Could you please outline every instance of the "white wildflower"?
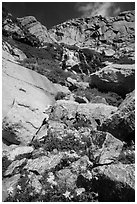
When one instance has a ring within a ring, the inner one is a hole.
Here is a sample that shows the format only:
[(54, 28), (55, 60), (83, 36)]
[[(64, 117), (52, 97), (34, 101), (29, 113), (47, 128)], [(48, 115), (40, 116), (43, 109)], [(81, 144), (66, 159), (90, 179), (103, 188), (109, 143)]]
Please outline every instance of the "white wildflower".
[(77, 196), (84, 192), (85, 192), (85, 188), (77, 188), (76, 190)]
[(48, 179), (47, 177), (47, 182), (48, 182), (53, 185), (57, 185), (57, 183), (58, 182), (54, 181), (55, 177), (53, 173), (51, 172), (50, 171), (48, 175), (49, 177)]
[(71, 192), (67, 191), (63, 194), (65, 197), (66, 198), (70, 198), (70, 193)]

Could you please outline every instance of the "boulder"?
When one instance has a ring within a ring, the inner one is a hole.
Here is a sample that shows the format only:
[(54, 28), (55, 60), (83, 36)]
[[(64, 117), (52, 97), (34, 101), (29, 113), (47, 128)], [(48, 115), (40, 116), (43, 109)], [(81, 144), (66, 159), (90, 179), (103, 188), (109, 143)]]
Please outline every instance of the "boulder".
[(75, 117), (76, 112), (78, 105), (78, 103), (74, 101), (60, 100), (58, 100), (53, 107), (53, 110), (50, 115), (50, 119), (53, 120), (57, 120), (57, 121), (67, 117), (68, 118), (70, 119)]
[(135, 86), (135, 65), (131, 65), (129, 64), (125, 65), (111, 64), (92, 74), (91, 73), (90, 80), (90, 85), (93, 89), (93, 87), (97, 87), (98, 89), (106, 92), (111, 91), (117, 93), (122, 96), (124, 96), (128, 93), (134, 90)]
[(9, 160), (13, 161), (16, 157), (27, 154), (31, 154), (33, 152), (34, 148), (31, 146), (19, 146), (15, 147), (13, 150), (9, 150), (6, 155)]
[(84, 103), (88, 103), (89, 102), (87, 98), (85, 97), (79, 96), (75, 96), (75, 101), (79, 103), (79, 104)]
[(98, 131), (94, 131), (96, 132), (91, 132), (91, 141), (90, 139), (91, 145), (88, 150), (89, 152), (89, 157), (92, 162), (96, 165), (100, 165), (109, 164), (114, 162), (117, 161), (121, 153), (123, 147), (123, 143), (112, 135), (110, 133), (106, 132)]
[(112, 106), (104, 104), (99, 103), (99, 104), (92, 103), (84, 104), (78, 104), (78, 103), (74, 101), (70, 101), (60, 100), (58, 101), (57, 101), (53, 108), (53, 111), (50, 116), (51, 119), (58, 120), (62, 119), (66, 117), (70, 119), (75, 117), (76, 113), (80, 114), (84, 114), (88, 119), (95, 119), (93, 120), (99, 119), (100, 121), (101, 122), (110, 115), (115, 112), (116, 112), (117, 108), (117, 107)]
[(56, 167), (60, 162), (63, 156), (64, 155), (60, 153), (56, 155), (50, 155), (50, 157), (48, 156), (42, 156), (35, 159), (29, 159), (27, 162), (26, 166), (23, 168), (29, 171), (35, 171), (39, 173), (37, 174), (45, 174), (43, 173), (47, 170), (49, 170)]
[(79, 104), (78, 108), (77, 109), (77, 113), (81, 115), (82, 114), (83, 114), (89, 119), (92, 121), (96, 121), (99, 120), (100, 122), (101, 123), (113, 113), (116, 112), (117, 109), (118, 108), (110, 105), (108, 105), (101, 103), (89, 103), (87, 104)]
[(24, 163), (25, 165), (26, 159), (27, 158), (24, 158), (20, 160), (16, 160), (11, 163), (8, 167), (5, 173), (4, 172), (4, 176), (11, 176), (13, 173), (15, 169), (21, 167)]
[(71, 89), (80, 88), (85, 90), (85, 89), (89, 87), (89, 83), (87, 82), (81, 82), (83, 81), (79, 82), (77, 80), (73, 79), (70, 77), (68, 77), (67, 80), (68, 83), (69, 81), (69, 85), (68, 85)]
[(115, 53), (116, 52), (112, 49), (107, 49), (103, 51), (103, 52), (106, 57), (112, 57)]
[(98, 178), (93, 185), (98, 192), (99, 196), (99, 199), (98, 197), (99, 202), (134, 202), (135, 200), (135, 165), (133, 164), (127, 164), (117, 163), (119, 164), (115, 164), (100, 166), (93, 169), (93, 175), (97, 177)]
[(69, 92), (67, 88), (55, 85), (51, 82), (45, 77), (33, 71), (23, 67), (13, 62), (3, 59), (3, 78), (2, 76), (3, 84), (3, 94), (2, 98), (3, 106), (2, 114), (3, 118), (3, 139), (10, 144), (18, 144), (22, 143), (26, 144), (30, 142), (33, 136), (36, 132), (42, 123), (42, 122), (49, 112), (49, 107), (53, 104), (55, 100), (54, 98), (58, 91), (62, 90), (66, 93)]
[(121, 104), (118, 108), (118, 109), (115, 113), (110, 116), (105, 120), (100, 128), (101, 130), (110, 132), (113, 135), (117, 138), (121, 140), (123, 140), (127, 142), (130, 142), (131, 140), (135, 140), (135, 91), (131, 92), (133, 93), (128, 94), (126, 98)]

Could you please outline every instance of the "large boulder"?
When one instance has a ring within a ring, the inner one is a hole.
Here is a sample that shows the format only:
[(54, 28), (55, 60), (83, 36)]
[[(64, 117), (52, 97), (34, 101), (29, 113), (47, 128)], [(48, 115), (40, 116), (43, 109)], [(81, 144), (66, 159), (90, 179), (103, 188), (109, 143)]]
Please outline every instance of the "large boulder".
[(53, 110), (50, 116), (50, 119), (55, 120), (64, 120), (62, 121), (71, 120), (80, 120), (81, 115), (82, 117), (85, 116), (85, 120), (89, 120), (91, 122), (91, 126), (94, 128), (96, 128), (98, 124), (102, 123), (103, 121), (104, 120), (113, 113), (116, 112), (117, 108), (117, 107), (112, 106), (101, 103), (97, 104), (94, 103), (80, 104), (74, 101), (70, 101), (61, 100), (57, 101), (53, 108)]
[(135, 200), (135, 165), (133, 164), (127, 164), (117, 163), (119, 164), (115, 164), (100, 166), (93, 169), (93, 175), (97, 177), (99, 179), (94, 183), (96, 184), (93, 184), (99, 195), (99, 198), (98, 198), (100, 202), (134, 202)]
[(64, 154), (60, 153), (56, 155), (52, 155), (52, 154), (49, 156), (39, 156), (38, 158), (34, 159), (29, 159), (27, 162), (26, 166), (23, 168), (26, 169), (29, 171), (34, 171), (39, 173), (37, 174), (45, 174), (43, 173), (47, 170), (49, 170), (56, 167), (60, 162), (63, 156), (63, 155)]
[(3, 106), (2, 114), (3, 118), (3, 139), (11, 144), (27, 143), (30, 142), (33, 136), (42, 123), (42, 122), (47, 115), (46, 111), (48, 112), (50, 106), (53, 105), (55, 95), (61, 90), (62, 92), (69, 93), (68, 89), (65, 88), (52, 83), (45, 77), (33, 71), (23, 67), (17, 64), (12, 61), (9, 61), (3, 58), (3, 78), (2, 76), (3, 84), (3, 94), (2, 98)]
[(99, 71), (95, 72), (96, 73), (91, 74), (90, 79), (90, 85), (93, 89), (93, 87), (97, 87), (98, 89), (106, 92), (111, 91), (119, 94), (120, 95), (124, 96), (128, 93), (134, 90), (135, 86), (135, 65), (129, 65), (131, 64), (124, 65), (116, 64), (112, 64), (105, 67)]
[(110, 164), (118, 160), (119, 157), (123, 148), (123, 143), (119, 140), (109, 133), (107, 132), (97, 131), (91, 134), (91, 145), (89, 151), (89, 156), (91, 161), (96, 165), (101, 165)]
[(127, 142), (130, 142), (131, 140), (135, 140), (135, 91), (131, 92), (133, 93), (128, 94), (126, 98), (121, 104), (118, 108), (118, 110), (113, 114), (105, 120), (100, 128), (101, 130), (110, 132), (110, 133), (116, 137), (121, 140), (123, 140)]

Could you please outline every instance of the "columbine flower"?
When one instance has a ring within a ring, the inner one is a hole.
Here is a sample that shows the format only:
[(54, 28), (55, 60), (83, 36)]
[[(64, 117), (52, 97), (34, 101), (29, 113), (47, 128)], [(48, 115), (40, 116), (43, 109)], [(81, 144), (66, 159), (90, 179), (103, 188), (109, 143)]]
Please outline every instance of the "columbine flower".
[(63, 194), (65, 197), (66, 198), (70, 198), (70, 193), (71, 192), (67, 191)]

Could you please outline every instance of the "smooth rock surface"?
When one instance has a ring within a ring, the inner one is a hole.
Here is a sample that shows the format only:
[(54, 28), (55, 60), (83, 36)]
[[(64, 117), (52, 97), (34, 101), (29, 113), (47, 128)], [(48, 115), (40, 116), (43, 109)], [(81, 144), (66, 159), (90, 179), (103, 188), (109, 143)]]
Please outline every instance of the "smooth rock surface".
[(13, 62), (3, 59), (3, 78), (2, 76), (3, 84), (3, 94), (2, 98), (3, 102), (3, 114), (2, 112), (3, 120), (3, 138), (10, 143), (20, 144), (20, 142), (25, 144), (29, 142), (40, 126), (43, 120), (46, 116), (45, 111), (55, 102), (54, 97), (57, 93), (57, 92), (61, 90), (65, 92), (65, 93), (69, 92), (67, 88), (52, 84), (47, 78), (33, 71), (23, 67)]

